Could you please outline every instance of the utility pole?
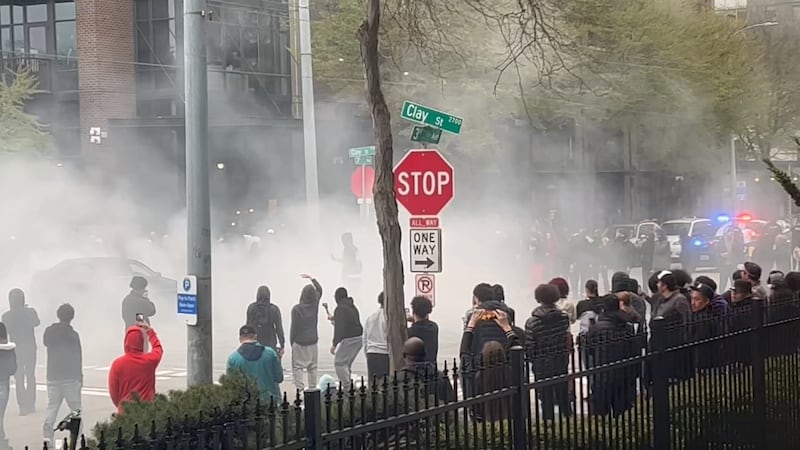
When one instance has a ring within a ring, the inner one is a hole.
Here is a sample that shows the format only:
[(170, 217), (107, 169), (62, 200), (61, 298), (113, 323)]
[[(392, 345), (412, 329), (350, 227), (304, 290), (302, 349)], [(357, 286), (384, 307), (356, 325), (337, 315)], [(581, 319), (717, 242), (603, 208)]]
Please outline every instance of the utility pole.
[(197, 276), (197, 324), (187, 328), (187, 361), (188, 375), (187, 382), (189, 386), (213, 383), (212, 360), (212, 310), (211, 287), (211, 245), (208, 142), (207, 55), (204, 29), (206, 16), (205, 0), (184, 0), (184, 51), (185, 97), (186, 185), (188, 230), (187, 239), (187, 252), (188, 274)]
[(319, 198), (315, 120), (312, 63), (311, 36), (309, 6), (309, 0), (298, 0), (300, 53), (300, 65), (302, 81), (302, 100), (304, 145), (306, 199), (310, 225), (313, 229), (315, 235), (319, 228)]

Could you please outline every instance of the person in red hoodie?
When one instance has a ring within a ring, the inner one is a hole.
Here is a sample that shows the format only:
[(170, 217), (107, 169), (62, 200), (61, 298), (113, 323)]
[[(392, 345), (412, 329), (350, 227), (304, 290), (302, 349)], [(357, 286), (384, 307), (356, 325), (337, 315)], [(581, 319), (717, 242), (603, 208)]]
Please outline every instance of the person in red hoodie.
[[(139, 321), (136, 325), (128, 328), (125, 336), (124, 345), (125, 354), (115, 360), (110, 369), (108, 383), (109, 392), (112, 402), (118, 409), (118, 413), (122, 414), (123, 403), (134, 399), (134, 394), (142, 401), (151, 401), (155, 396), (155, 373), (163, 354), (162, 346), (154, 330), (145, 321)], [(148, 336), (151, 349), (149, 353), (144, 353), (144, 333)]]

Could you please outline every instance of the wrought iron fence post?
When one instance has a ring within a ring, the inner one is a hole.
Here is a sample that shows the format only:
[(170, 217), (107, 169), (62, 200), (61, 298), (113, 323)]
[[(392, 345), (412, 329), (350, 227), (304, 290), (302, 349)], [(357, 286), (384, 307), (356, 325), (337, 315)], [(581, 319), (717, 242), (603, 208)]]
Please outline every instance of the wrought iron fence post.
[(653, 356), (650, 360), (652, 364), (649, 372), (652, 380), (653, 432), (653, 446), (655, 450), (669, 450), (671, 446), (669, 399), (669, 383), (668, 376), (670, 372), (665, 355), (667, 331), (665, 321), (662, 317), (656, 317), (651, 322), (651, 335), (650, 346)]
[(511, 348), (511, 367), (512, 371), (511, 380), (512, 386), (516, 392), (512, 399), (512, 434), (514, 449), (519, 450), (528, 449), (527, 437), (527, 416), (529, 412), (530, 404), (524, 400), (527, 398), (527, 389), (525, 377), (525, 365), (524, 350), (522, 346), (517, 345)]
[(322, 419), (321, 410), (322, 406), (321, 401), (321, 390), (316, 389), (309, 389), (304, 392), (305, 417), (305, 435), (307, 442), (306, 450), (322, 450)]
[(755, 442), (766, 443), (766, 378), (764, 346), (762, 344), (762, 336), (765, 332), (764, 327), (764, 309), (763, 300), (753, 301), (753, 330), (751, 334), (752, 383), (753, 412), (756, 420), (756, 438)]

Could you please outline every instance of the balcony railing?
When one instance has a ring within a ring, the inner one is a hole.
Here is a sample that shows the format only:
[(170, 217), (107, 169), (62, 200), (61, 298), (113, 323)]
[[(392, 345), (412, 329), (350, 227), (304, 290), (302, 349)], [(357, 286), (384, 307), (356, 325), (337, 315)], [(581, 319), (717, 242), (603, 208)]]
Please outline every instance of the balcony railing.
[(38, 80), (37, 89), (42, 92), (50, 93), (54, 92), (73, 91), (78, 90), (78, 76), (77, 67), (74, 61), (62, 61), (49, 57), (27, 54), (1, 54), (0, 59), (0, 80), (6, 83), (12, 83), (17, 73), (27, 70)]

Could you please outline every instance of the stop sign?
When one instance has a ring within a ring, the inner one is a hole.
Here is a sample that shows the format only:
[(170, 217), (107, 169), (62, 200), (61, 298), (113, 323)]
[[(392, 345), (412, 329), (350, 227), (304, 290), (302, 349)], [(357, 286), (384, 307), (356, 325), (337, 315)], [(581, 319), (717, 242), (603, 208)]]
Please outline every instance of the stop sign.
[(356, 197), (360, 199), (373, 197), (373, 190), (375, 178), (375, 173), (372, 166), (358, 166), (353, 173), (351, 177), (351, 191)]
[(438, 215), (445, 206), (454, 198), (454, 169), (437, 150), (426, 150), (410, 150), (394, 168), (394, 185), (397, 201), (405, 207), (410, 214), (415, 216), (430, 215)]

